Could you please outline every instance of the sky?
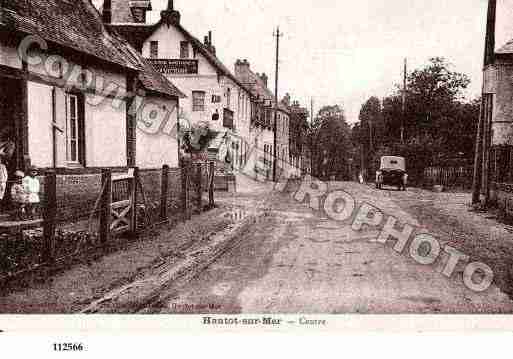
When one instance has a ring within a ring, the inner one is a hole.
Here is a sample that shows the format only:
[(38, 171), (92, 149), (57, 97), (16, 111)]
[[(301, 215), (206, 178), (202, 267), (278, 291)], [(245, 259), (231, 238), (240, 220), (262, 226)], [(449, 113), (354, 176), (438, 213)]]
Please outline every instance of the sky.
[[(274, 92), (275, 42), (273, 33), (277, 25), (284, 34), (280, 41), (279, 97), (288, 92), (304, 106), (309, 106), (313, 97), (315, 112), (323, 105), (339, 104), (344, 108), (348, 122), (356, 122), (362, 104), (371, 96), (383, 97), (389, 95), (402, 80), (403, 62), (407, 57), (410, 71), (426, 64), (430, 57), (445, 57), (453, 66), (453, 70), (467, 74), (473, 82), (465, 95), (469, 98), (479, 95), (481, 87), (487, 0), (279, 0), (175, 0), (175, 9), (181, 12), (183, 25), (200, 40), (211, 30), (219, 58), (233, 71), (233, 65), (237, 59), (248, 59), (254, 72), (268, 73), (270, 87)], [(498, 0), (496, 36), (498, 48), (513, 37), (513, 0)], [(149, 21), (158, 21), (160, 12), (167, 4), (167, 0), (152, 0), (153, 10)], [(98, 4), (103, 0), (92, 0)]]

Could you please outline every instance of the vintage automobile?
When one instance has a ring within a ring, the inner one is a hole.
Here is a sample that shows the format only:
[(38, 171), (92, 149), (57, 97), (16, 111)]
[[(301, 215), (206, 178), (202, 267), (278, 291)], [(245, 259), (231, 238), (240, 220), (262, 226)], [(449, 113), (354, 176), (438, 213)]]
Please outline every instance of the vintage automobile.
[(394, 156), (382, 156), (380, 163), (380, 168), (376, 172), (376, 188), (381, 189), (383, 188), (383, 185), (397, 186), (399, 190), (406, 190), (408, 176), (406, 172), (405, 159), (406, 158)]

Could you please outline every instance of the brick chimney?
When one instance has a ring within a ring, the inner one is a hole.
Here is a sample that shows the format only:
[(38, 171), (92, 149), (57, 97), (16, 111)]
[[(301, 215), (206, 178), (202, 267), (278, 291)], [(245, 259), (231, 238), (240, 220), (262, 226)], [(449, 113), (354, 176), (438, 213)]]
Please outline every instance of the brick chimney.
[(180, 20), (181, 16), (179, 11), (174, 10), (174, 1), (172, 0), (168, 0), (168, 2), (167, 9), (161, 12), (161, 20), (169, 26), (172, 25), (178, 25), (180, 24)]
[(104, 2), (102, 8), (102, 19), (103, 23), (108, 24), (110, 24), (112, 21), (112, 4), (111, 0), (104, 0)]
[(104, 0), (101, 10), (102, 20), (105, 23), (146, 23), (146, 16), (147, 12), (152, 10), (151, 0)]
[(268, 76), (264, 73), (263, 72), (260, 76), (261, 79), (267, 88), (268, 82)]
[(134, 23), (146, 23), (146, 15), (147, 11), (151, 11), (152, 10), (151, 1), (149, 0), (132, 0), (134, 1), (129, 1), (129, 5), (133, 19)]
[(242, 60), (238, 59), (235, 63), (234, 69), (235, 75), (240, 81), (244, 83), (250, 83), (249, 76), (251, 70), (250, 69), (250, 64), (246, 59)]
[(207, 36), (205, 36), (204, 41), (205, 46), (207, 47), (208, 51), (214, 55), (216, 55), (216, 49), (213, 45), (212, 38), (212, 31), (209, 31)]
[(291, 105), (291, 97), (289, 93), (286, 93), (286, 94), (282, 100), (282, 103), (288, 107)]

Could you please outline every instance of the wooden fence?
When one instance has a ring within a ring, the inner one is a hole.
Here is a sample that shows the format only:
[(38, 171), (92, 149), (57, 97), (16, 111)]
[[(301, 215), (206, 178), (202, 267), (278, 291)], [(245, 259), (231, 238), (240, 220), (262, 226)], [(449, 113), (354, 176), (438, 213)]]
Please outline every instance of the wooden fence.
[(467, 189), (472, 187), (473, 170), (473, 166), (465, 166), (437, 167), (429, 167), (424, 170), (423, 184), (426, 186), (438, 185), (442, 185), (449, 188), (454, 187)]
[[(57, 186), (56, 173), (51, 171), (46, 173), (44, 179), (44, 193), (42, 207), (42, 218), (29, 228), (22, 223), (17, 230), (10, 233), (4, 233), (0, 247), (0, 281), (10, 279), (43, 267), (50, 267), (67, 259), (79, 257), (93, 250), (105, 251), (112, 243), (112, 237), (127, 234), (136, 239), (142, 228), (138, 224), (143, 222), (147, 227), (169, 221), (169, 207), (171, 195), (169, 183), (170, 166), (163, 165), (161, 177), (160, 200), (157, 219), (151, 222), (138, 220), (138, 216), (143, 214), (139, 210), (139, 205), (149, 211), (150, 206), (145, 206), (147, 200), (140, 178), (139, 168), (130, 168), (127, 174), (115, 174), (109, 169), (102, 170), (101, 188), (95, 208), (91, 211), (89, 220), (98, 216), (99, 223), (98, 230), (85, 233), (77, 233), (74, 239), (63, 239), (58, 227), (57, 210)], [(197, 164), (180, 167), (181, 189), (175, 200), (180, 203), (181, 220), (189, 220), (193, 212), (198, 213), (214, 207), (214, 164), (210, 162), (209, 166)], [(25, 238), (23, 230), (42, 227), (42, 236), (29, 241)], [(207, 191), (209, 202), (203, 203), (203, 195)], [(71, 248), (68, 242), (73, 242)]]

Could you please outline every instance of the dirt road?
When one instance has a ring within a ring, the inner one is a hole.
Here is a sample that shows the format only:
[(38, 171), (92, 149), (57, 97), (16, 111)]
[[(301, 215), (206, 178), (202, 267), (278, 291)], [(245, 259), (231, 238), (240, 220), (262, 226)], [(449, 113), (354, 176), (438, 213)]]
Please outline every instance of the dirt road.
[[(254, 209), (256, 203), (273, 213), (259, 223), (240, 245), (229, 252), (191, 282), (181, 287), (173, 287), (162, 294), (152, 310), (157, 313), (204, 314), (267, 313), (317, 313), (328, 314), (351, 313), (513, 313), (513, 302), (494, 285), (484, 293), (473, 292), (464, 286), (460, 272), (447, 279), (441, 273), (442, 266), (420, 266), (407, 255), (397, 253), (388, 245), (375, 242), (377, 231), (370, 229), (359, 232), (352, 231), (350, 222), (342, 223), (333, 221), (295, 201), (290, 194), (260, 190), (256, 193), (248, 191), (224, 198), (232, 205), (235, 216), (243, 216), (246, 210)], [(446, 232), (440, 230), (436, 216), (448, 217), (438, 210), (422, 214), (421, 208), (433, 207), (434, 202), (438, 201), (419, 191), (413, 190), (405, 194), (391, 191), (378, 191), (371, 187), (353, 183), (331, 183), (330, 188), (341, 188), (352, 194), (359, 203), (368, 202), (400, 220), (427, 231), (438, 230), (441, 241), (451, 241)], [(462, 229), (452, 223), (451, 228)]]

